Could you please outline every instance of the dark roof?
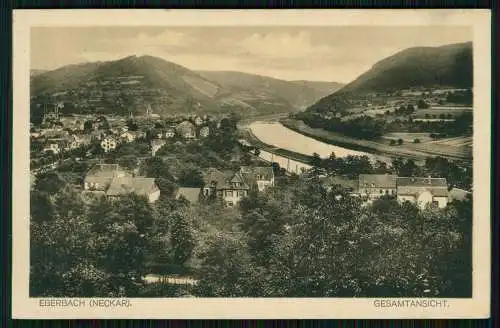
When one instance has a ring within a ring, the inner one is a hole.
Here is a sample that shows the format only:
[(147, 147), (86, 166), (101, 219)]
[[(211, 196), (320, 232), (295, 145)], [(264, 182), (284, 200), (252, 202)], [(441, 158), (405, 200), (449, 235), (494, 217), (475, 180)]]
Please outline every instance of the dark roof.
[(199, 201), (200, 189), (201, 188), (199, 188), (180, 187), (177, 192), (176, 197), (176, 198), (183, 197), (192, 203), (196, 203)]
[(179, 123), (176, 127), (176, 131), (181, 134), (183, 134), (193, 132), (195, 131), (195, 127), (192, 123), (188, 121), (186, 121)]
[(138, 195), (142, 195), (147, 196), (152, 192), (155, 186), (155, 178), (131, 177), (124, 177), (122, 178), (117, 178), (113, 179), (105, 195), (111, 196), (115, 196), (130, 193), (134, 193)]
[(240, 166), (240, 171), (244, 176), (251, 175), (254, 177), (251, 177), (257, 180), (257, 176), (261, 176), (260, 180), (271, 180), (274, 176), (274, 172), (272, 167), (271, 166), (267, 167), (258, 167), (244, 166)]
[(433, 196), (440, 197), (448, 197), (448, 191), (446, 185), (445, 187), (441, 186), (427, 186), (429, 187), (423, 186), (398, 186), (397, 190), (397, 194), (402, 196), (406, 195), (409, 196), (414, 196), (416, 197), (422, 193), (426, 191), (429, 191)]
[(445, 178), (436, 178), (414, 177), (397, 177), (397, 195), (406, 195), (417, 196), (423, 192), (428, 191), (434, 196), (439, 197), (448, 197), (448, 192), (446, 180)]
[[(213, 168), (209, 168), (203, 173), (204, 179), (204, 185), (209, 186), (215, 184), (216, 189), (249, 189), (248, 183), (246, 178), (239, 173), (241, 172), (225, 171), (221, 171), (217, 169)], [(239, 187), (236, 188), (230, 185), (231, 182), (236, 183), (242, 183)]]
[(103, 186), (111, 183), (113, 178), (120, 177), (131, 176), (131, 174), (127, 172), (118, 166), (118, 164), (97, 164), (91, 168), (88, 172), (85, 177), (85, 182), (98, 183)]
[(120, 168), (118, 164), (96, 164), (88, 171), (86, 177), (115, 177), (118, 173), (122, 171), (123, 172)]
[(447, 183), (445, 178), (413, 177), (398, 177), (397, 180), (397, 185), (400, 186), (436, 186), (447, 187)]
[(396, 188), (396, 181), (397, 175), (381, 174), (359, 174), (359, 181), (358, 185), (359, 189), (364, 188), (385, 188), (387, 189)]
[(227, 171), (223, 172), (215, 168), (207, 168), (209, 169), (205, 170), (203, 174), (204, 180), (205, 185), (208, 185), (212, 183), (216, 183), (217, 185), (221, 185), (225, 184), (226, 180), (231, 178), (233, 174), (233, 172)]
[(358, 180), (353, 179), (349, 179), (345, 177), (341, 176), (329, 176), (321, 178), (320, 177), (320, 182), (322, 183), (324, 187), (331, 187), (336, 185), (340, 185), (341, 187), (355, 191), (358, 189)]

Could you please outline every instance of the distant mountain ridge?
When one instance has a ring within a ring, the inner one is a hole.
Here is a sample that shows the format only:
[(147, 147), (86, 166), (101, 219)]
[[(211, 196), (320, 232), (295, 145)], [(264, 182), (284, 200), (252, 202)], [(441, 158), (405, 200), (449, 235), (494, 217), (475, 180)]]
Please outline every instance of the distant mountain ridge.
[[(233, 71), (199, 71), (198, 73), (208, 79), (217, 83), (222, 86), (224, 91), (228, 94), (230, 98), (236, 98), (241, 95), (243, 99), (250, 90), (256, 97), (256, 99), (263, 98), (267, 98), (282, 99), (290, 103), (295, 109), (302, 109), (312, 104), (326, 95), (330, 94), (340, 89), (343, 85), (336, 82), (308, 81), (288, 81), (260, 75)], [(224, 92), (220, 95), (224, 98)]]
[(153, 113), (164, 115), (179, 113), (209, 113), (235, 111), (245, 115), (292, 112), (310, 105), (319, 99), (339, 88), (339, 84), (323, 82), (294, 81), (290, 82), (251, 74), (232, 72), (197, 72), (160, 58), (151, 56), (131, 56), (113, 61), (87, 63), (67, 66), (47, 72), (34, 72), (31, 76), (31, 110), (34, 115), (40, 115), (44, 104), (62, 100), (65, 104), (64, 111), (68, 113), (110, 113), (123, 115), (145, 113), (147, 106), (151, 106)]
[(373, 92), (395, 91), (415, 87), (431, 88), (437, 86), (443, 86), (459, 88), (471, 88), (473, 84), (473, 71), (472, 42), (466, 42), (436, 47), (415, 47), (406, 49), (379, 61), (370, 69), (335, 93), (324, 98), (311, 106), (312, 109), (328, 106), (335, 100), (351, 95)]

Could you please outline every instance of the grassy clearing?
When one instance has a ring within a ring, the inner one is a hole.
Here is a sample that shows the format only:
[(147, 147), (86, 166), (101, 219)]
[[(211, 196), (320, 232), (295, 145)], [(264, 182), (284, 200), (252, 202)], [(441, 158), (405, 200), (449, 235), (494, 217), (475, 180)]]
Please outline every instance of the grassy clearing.
[(434, 140), (431, 138), (429, 133), (412, 133), (398, 132), (394, 132), (392, 133), (388, 133), (383, 136), (384, 139), (392, 140), (396, 140), (401, 139), (405, 142), (412, 142), (416, 139), (419, 139), (421, 143), (422, 143)]

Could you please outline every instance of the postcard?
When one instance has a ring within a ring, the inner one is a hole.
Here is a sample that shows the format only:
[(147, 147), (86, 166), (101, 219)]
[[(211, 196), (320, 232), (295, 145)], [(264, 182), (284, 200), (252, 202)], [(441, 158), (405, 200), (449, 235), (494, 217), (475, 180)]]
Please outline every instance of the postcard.
[(292, 319), (393, 318), (486, 318), (490, 316), (491, 160), (491, 55), (489, 10), (15, 10), (13, 16), (13, 244), (12, 305), (14, 318), (65, 319), (94, 318), (141, 319), (275, 318)]

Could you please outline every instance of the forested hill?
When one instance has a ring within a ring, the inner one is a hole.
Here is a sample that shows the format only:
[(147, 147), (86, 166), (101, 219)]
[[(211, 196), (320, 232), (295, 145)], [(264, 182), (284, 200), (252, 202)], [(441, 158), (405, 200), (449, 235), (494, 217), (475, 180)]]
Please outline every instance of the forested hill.
[(200, 73), (160, 58), (151, 56), (130, 56), (115, 61), (87, 63), (67, 66), (54, 70), (45, 72), (33, 71), (31, 77), (31, 107), (32, 117), (43, 113), (44, 104), (64, 102), (64, 113), (115, 114), (127, 115), (131, 112), (135, 114), (143, 114), (150, 105), (153, 113), (163, 115), (195, 112), (200, 113), (237, 112), (242, 115), (270, 114), (292, 112), (306, 107), (338, 89), (339, 85), (335, 83), (296, 81), (291, 82), (243, 73), (207, 72)]
[(253, 74), (231, 71), (199, 71), (198, 73), (208, 79), (217, 83), (223, 87), (222, 91), (219, 95), (221, 99), (226, 98), (230, 101), (256, 101), (267, 98), (274, 99), (282, 99), (289, 103), (295, 109), (303, 109), (313, 104), (320, 99), (340, 89), (343, 85), (336, 82), (306, 81), (307, 80), (289, 81)]
[(337, 92), (322, 99), (312, 106), (312, 110), (331, 106), (332, 103), (341, 101), (343, 99), (369, 92), (375, 92), (396, 91), (404, 89), (419, 87), (425, 88), (442, 87), (471, 88), (473, 84), (472, 42), (467, 42), (436, 47), (419, 47), (409, 48), (377, 62), (373, 67)]

